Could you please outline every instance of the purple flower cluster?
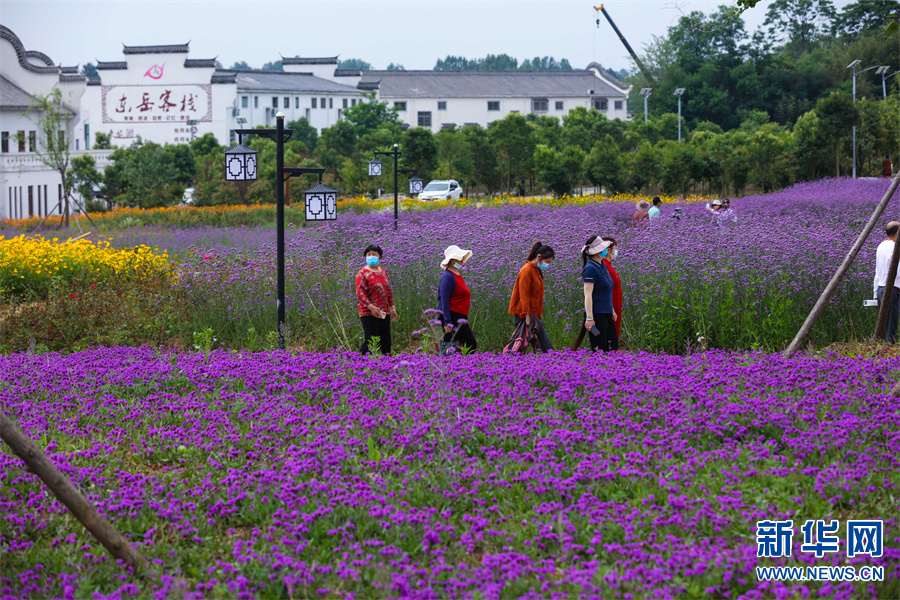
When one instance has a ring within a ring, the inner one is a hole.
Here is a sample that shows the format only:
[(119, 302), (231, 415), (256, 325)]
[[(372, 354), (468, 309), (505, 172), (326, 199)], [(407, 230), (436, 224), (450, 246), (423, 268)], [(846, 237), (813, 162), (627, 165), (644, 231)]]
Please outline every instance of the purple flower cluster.
[[(612, 235), (620, 241), (616, 267), (621, 276), (624, 294), (623, 334), (630, 347), (681, 353), (701, 336), (709, 347), (781, 349), (793, 336), (888, 185), (885, 181), (838, 179), (798, 185), (777, 193), (733, 200), (733, 218), (713, 217), (698, 203), (683, 204), (683, 218), (675, 219), (672, 205), (662, 205), (662, 215), (641, 229), (630, 227), (633, 206), (613, 203), (558, 207), (536, 205), (403, 212), (396, 232), (389, 214), (342, 214), (337, 221), (289, 230), (286, 237), (288, 322), (293, 329), (308, 328), (316, 334), (347, 329), (357, 332), (353, 277), (362, 263), (362, 248), (376, 242), (384, 249), (383, 264), (389, 272), (401, 318), (394, 335), (400, 343), (421, 325), (418, 315), (435, 305), (443, 249), (453, 243), (474, 251), (465, 276), (473, 295), (470, 321), (485, 349), (500, 349), (513, 329), (505, 315), (514, 279), (532, 243), (538, 239), (555, 247), (557, 259), (545, 275), (546, 299), (544, 320), (555, 346), (566, 347), (578, 323), (575, 313), (581, 305), (580, 248), (590, 234)], [(148, 229), (119, 232), (115, 244), (148, 243), (183, 257), (181, 285), (215, 316), (217, 323), (232, 322), (242, 331), (250, 324), (269, 323), (274, 302), (275, 250), (273, 229), (199, 229), (183, 231)], [(870, 297), (876, 246), (883, 236), (879, 230), (868, 241), (813, 332), (812, 340), (819, 344), (865, 337), (874, 325), (874, 311), (862, 308), (862, 301)], [(357, 346), (340, 338), (326, 338), (314, 347)]]
[[(440, 360), (432, 356), (362, 357), (354, 353), (168, 353), (145, 348), (98, 348), (66, 356), (23, 354), (0, 357), (0, 405), (152, 563), (160, 576), (152, 584), (130, 579), (8, 449), (0, 450), (0, 597), (132, 597), (140, 593), (191, 597), (632, 598), (720, 597), (724, 598), (897, 597), (900, 587), (897, 487), (900, 482), (900, 450), (896, 402), (887, 392), (900, 370), (900, 357), (875, 361), (826, 355), (784, 359), (775, 354), (712, 351), (687, 355), (556, 353), (510, 357), (485, 354)], [(884, 566), (884, 583), (770, 583), (757, 581), (753, 567), (778, 564), (847, 565), (845, 550), (821, 559), (803, 554), (796, 534), (791, 559), (756, 559), (755, 521), (789, 519), (883, 518), (885, 547), (882, 558), (856, 557), (848, 564)]]

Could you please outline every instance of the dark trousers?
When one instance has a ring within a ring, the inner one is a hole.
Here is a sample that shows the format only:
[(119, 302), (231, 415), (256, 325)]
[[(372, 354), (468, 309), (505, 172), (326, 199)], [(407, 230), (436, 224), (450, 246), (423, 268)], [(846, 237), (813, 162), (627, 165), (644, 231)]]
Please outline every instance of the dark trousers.
[[(554, 349), (545, 328), (541, 328), (537, 336), (539, 345), (542, 351), (546, 353), (547, 352)], [(514, 315), (514, 326), (518, 326), (519, 323), (523, 320), (518, 315)]]
[[(468, 347), (470, 352), (474, 352), (477, 348), (477, 341), (468, 323), (464, 323), (456, 333), (455, 340), (459, 342), (461, 347), (464, 346)], [(450, 311), (451, 322), (455, 327), (459, 319), (468, 319), (467, 315), (460, 313)], [(445, 333), (443, 340), (446, 342), (450, 341), (455, 332)], [(442, 325), (446, 324), (444, 318), (443, 313), (438, 317)]]
[(599, 331), (599, 335), (595, 335), (588, 330), (592, 350), (613, 351), (618, 350), (618, 338), (614, 321), (611, 314), (595, 314), (595, 326)]
[[(884, 335), (884, 341), (890, 344), (894, 344), (896, 339), (898, 328), (898, 320), (900, 320), (900, 289), (894, 287), (891, 296), (891, 303)], [(885, 290), (885, 286), (878, 286), (876, 294), (879, 306), (881, 305)]]
[(391, 350), (390, 314), (383, 319), (379, 319), (373, 316), (364, 316), (360, 317), (364, 333), (364, 339), (361, 352), (364, 355), (368, 353), (371, 339), (377, 336), (380, 340), (380, 350), (382, 354), (389, 355)]

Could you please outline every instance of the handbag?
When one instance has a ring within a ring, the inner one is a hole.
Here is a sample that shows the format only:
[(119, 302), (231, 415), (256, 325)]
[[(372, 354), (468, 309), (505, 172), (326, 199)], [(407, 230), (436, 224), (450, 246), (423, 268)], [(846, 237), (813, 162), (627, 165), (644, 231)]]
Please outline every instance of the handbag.
[(450, 356), (454, 354), (458, 354), (461, 352), (460, 347), (460, 342), (455, 339), (460, 328), (457, 326), (450, 341), (444, 341), (442, 337), (436, 344), (439, 356)]

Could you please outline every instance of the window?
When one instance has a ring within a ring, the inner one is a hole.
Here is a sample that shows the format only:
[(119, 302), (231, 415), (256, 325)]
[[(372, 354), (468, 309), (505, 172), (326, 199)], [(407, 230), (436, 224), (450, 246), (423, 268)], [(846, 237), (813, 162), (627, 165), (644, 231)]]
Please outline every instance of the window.
[(418, 126), (430, 128), (432, 125), (432, 116), (431, 112), (427, 112), (419, 111), (418, 114)]
[(75, 149), (76, 151), (79, 150), (79, 146), (80, 140), (77, 138), (76, 137), (75, 144)]
[(248, 108), (248, 97), (246, 96), (242, 96), (241, 103), (241, 107), (244, 108)]
[(85, 149), (88, 150), (90, 149), (90, 137), (89, 124), (86, 123), (84, 126), (84, 131)]
[(621, 110), (623, 107), (623, 101), (619, 100), (618, 100), (614, 102), (614, 106), (615, 110)]
[(338, 120), (340, 120), (342, 116), (342, 109), (338, 109), (338, 113), (337, 116)]
[(437, 106), (438, 110), (446, 110), (447, 108), (447, 102), (445, 101), (438, 101)]
[(305, 117), (307, 120), (308, 122), (310, 119), (310, 110), (311, 109), (307, 108), (305, 110)]
[(490, 111), (499, 111), (500, 109), (500, 102), (498, 101), (488, 101), (487, 104), (487, 110)]
[(295, 97), (295, 109), (298, 109), (299, 107), (299, 97)]
[(258, 96), (254, 96), (254, 108), (258, 108), (259, 106), (259, 98)]
[(5, 132), (0, 132), (0, 152), (5, 153), (9, 153), (9, 132), (3, 131)]
[(27, 191), (28, 189), (28, 211), (29, 217), (34, 217), (34, 197), (33, 186), (28, 186)]
[(283, 100), (283, 108), (287, 109), (288, 108), (290, 107), (290, 101), (289, 97), (284, 97)]
[(555, 104), (555, 110), (564, 110), (564, 102), (562, 101), (556, 101)]
[(333, 109), (333, 98), (329, 98), (329, 109)]
[(351, 102), (351, 106), (356, 106), (357, 100), (358, 99), (352, 99)]
[(322, 97), (324, 98), (321, 98), (321, 102), (320, 105), (322, 109), (325, 109), (326, 107), (326, 98)]
[(25, 131), (18, 131), (17, 134), (18, 146), (18, 150), (21, 154), (25, 152)]
[(65, 137), (65, 131), (60, 130), (59, 132), (58, 130), (58, 140), (59, 148), (62, 149), (66, 148), (67, 145)]
[(314, 97), (311, 100), (311, 107), (314, 109), (318, 108), (317, 107), (317, 103), (318, 99)]
[(548, 99), (540, 98), (532, 99), (532, 112), (547, 112), (549, 109), (549, 103)]
[(278, 107), (278, 98), (276, 97), (272, 97), (272, 108), (277, 109)]
[(593, 99), (593, 108), (597, 110), (604, 111), (608, 110), (608, 101), (605, 99)]
[(342, 102), (342, 105), (345, 110), (348, 106), (348, 99), (346, 98), (344, 98)]
[(395, 101), (394, 103), (394, 107), (398, 109), (400, 111), (406, 111), (407, 109), (407, 103), (404, 101)]
[(36, 152), (36, 131), (30, 131), (28, 137), (28, 142), (29, 152)]

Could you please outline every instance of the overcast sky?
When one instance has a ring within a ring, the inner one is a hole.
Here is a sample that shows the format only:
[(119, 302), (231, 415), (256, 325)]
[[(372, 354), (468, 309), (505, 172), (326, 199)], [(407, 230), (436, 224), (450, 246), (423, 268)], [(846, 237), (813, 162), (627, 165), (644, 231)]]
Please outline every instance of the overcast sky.
[[(452, 55), (476, 58), (504, 52), (520, 60), (542, 55), (568, 59), (575, 68), (584, 68), (591, 60), (613, 69), (630, 68), (627, 52), (602, 14), (592, 8), (600, 2), (582, 1), (429, 0), (403, 1), (367, 0), (205, 1), (113, 0), (93, 1), (0, 0), (0, 22), (17, 33), (27, 50), (42, 51), (63, 67), (87, 62), (123, 60), (122, 45), (180, 44), (190, 41), (190, 58), (218, 58), (225, 68), (242, 59), (255, 68), (283, 56), (362, 58), (382, 70), (392, 61), (410, 69), (432, 69), (437, 59)], [(722, 1), (606, 0), (605, 7), (638, 54), (653, 35), (662, 35), (682, 14), (695, 10), (711, 13)], [(743, 14), (750, 33), (764, 21), (767, 0)], [(838, 9), (851, 0), (836, 0)]]

